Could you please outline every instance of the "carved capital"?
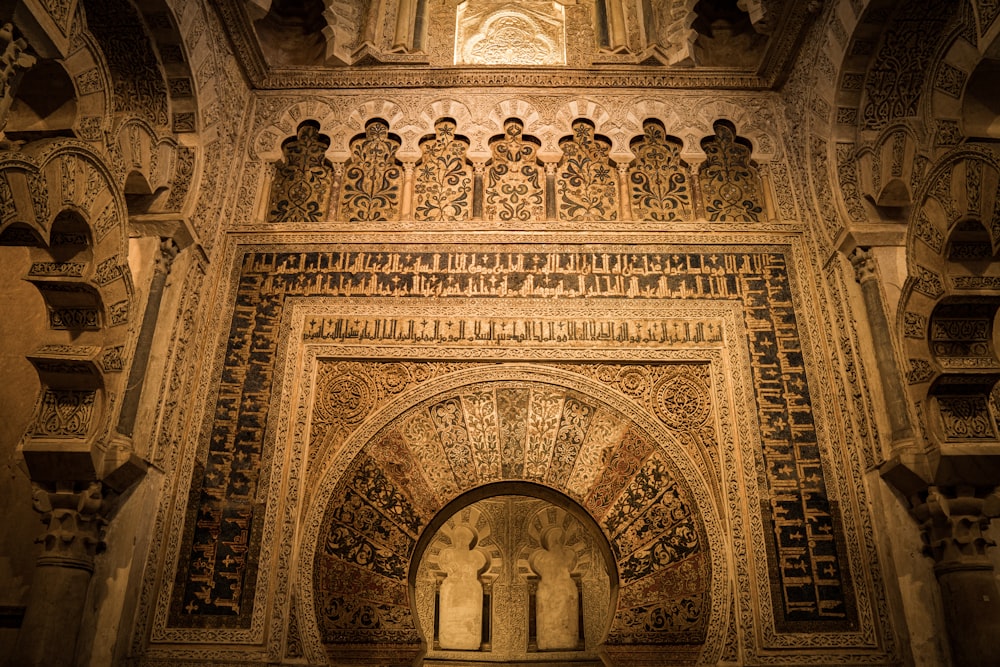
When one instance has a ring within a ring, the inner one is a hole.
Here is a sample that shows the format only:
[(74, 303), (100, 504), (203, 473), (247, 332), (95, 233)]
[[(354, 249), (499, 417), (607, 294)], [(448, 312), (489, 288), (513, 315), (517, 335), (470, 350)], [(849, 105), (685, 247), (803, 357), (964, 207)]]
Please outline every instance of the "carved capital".
[(861, 284), (876, 278), (874, 256), (868, 248), (857, 247), (849, 254), (849, 259), (855, 271), (855, 279)]
[(935, 559), (935, 570), (939, 573), (957, 570), (989, 568), (993, 566), (985, 551), (996, 544), (985, 535), (992, 518), (1000, 515), (1000, 498), (996, 489), (987, 494), (978, 493), (975, 487), (958, 487), (950, 488), (931, 486), (924, 495), (915, 502), (913, 512), (920, 523), (925, 554)]
[(41, 513), (45, 531), (36, 541), (44, 546), (38, 561), (39, 565), (76, 568), (92, 571), (94, 556), (104, 549), (103, 532), (107, 522), (105, 515), (108, 509), (101, 482), (81, 482), (33, 483), (33, 503), (35, 510)]
[(169, 274), (170, 269), (180, 250), (176, 242), (171, 238), (161, 238), (160, 248), (155, 260), (154, 271), (165, 275)]

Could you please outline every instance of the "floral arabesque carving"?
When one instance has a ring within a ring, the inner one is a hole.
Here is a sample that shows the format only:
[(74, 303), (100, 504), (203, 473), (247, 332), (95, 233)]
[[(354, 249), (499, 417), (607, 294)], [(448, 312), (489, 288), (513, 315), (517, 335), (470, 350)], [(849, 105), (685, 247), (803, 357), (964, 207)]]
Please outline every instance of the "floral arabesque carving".
[(484, 217), (488, 220), (508, 222), (526, 222), (544, 219), (544, 177), (536, 156), (539, 146), (537, 141), (523, 135), (523, 125), (519, 120), (509, 119), (504, 124), (504, 134), (492, 141), (490, 145), (492, 156), (486, 175)]
[(762, 219), (763, 201), (760, 180), (756, 166), (751, 159), (751, 149), (747, 141), (737, 136), (734, 127), (726, 121), (717, 121), (714, 126), (716, 135), (702, 140), (702, 147), (707, 157), (699, 172), (702, 200), (707, 219), (711, 221), (732, 221), (755, 222)]
[(473, 180), (472, 168), (465, 156), (469, 144), (467, 140), (455, 135), (456, 123), (450, 119), (442, 119), (435, 124), (435, 136), (424, 140), (421, 144), (422, 158), (416, 168), (414, 188), (414, 219), (421, 221), (451, 221), (468, 219), (471, 211)]
[(402, 166), (395, 156), (401, 141), (389, 132), (389, 126), (383, 121), (377, 119), (369, 122), (364, 135), (357, 136), (351, 143), (351, 156), (345, 167), (341, 196), (340, 216), (347, 221), (392, 221), (400, 219), (401, 206)]
[(296, 137), (286, 140), (282, 147), (286, 159), (277, 165), (268, 208), (268, 221), (274, 222), (297, 221), (318, 221), (326, 218), (333, 179), (333, 169), (325, 157), (325, 152), (329, 146), (329, 138), (319, 133), (318, 124), (306, 121), (299, 126)]
[(563, 155), (558, 167), (556, 182), (558, 216), (560, 220), (589, 221), (618, 219), (618, 183), (617, 170), (608, 157), (611, 145), (607, 138), (595, 134), (593, 124), (586, 120), (577, 120), (572, 124), (573, 135), (560, 142)]
[(648, 120), (643, 123), (643, 136), (632, 141), (632, 150), (636, 156), (628, 170), (633, 215), (640, 220), (665, 221), (688, 219), (692, 216), (690, 187), (687, 167), (680, 157), (681, 141), (666, 135), (662, 123), (654, 120)]

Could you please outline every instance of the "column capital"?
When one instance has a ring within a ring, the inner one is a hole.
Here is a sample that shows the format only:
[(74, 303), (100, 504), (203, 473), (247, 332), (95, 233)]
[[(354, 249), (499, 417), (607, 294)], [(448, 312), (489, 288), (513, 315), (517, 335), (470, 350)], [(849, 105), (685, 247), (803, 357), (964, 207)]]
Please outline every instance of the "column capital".
[(16, 85), (22, 73), (33, 66), (37, 59), (27, 52), (28, 44), (24, 38), (15, 38), (14, 29), (11, 23), (0, 24), (0, 143), (3, 139), (3, 129), (6, 125), (8, 112), (13, 101)]
[(876, 266), (874, 257), (869, 248), (859, 246), (849, 253), (848, 257), (855, 271), (855, 278), (861, 285), (876, 278), (875, 270)]
[(106, 515), (109, 508), (101, 481), (85, 482), (32, 483), (33, 508), (40, 513), (46, 531), (35, 541), (42, 544), (43, 549), (37, 564), (82, 569), (92, 573), (95, 555), (104, 550), (103, 533), (107, 522)]
[(995, 546), (995, 542), (985, 535), (992, 519), (1000, 515), (1000, 492), (996, 488), (986, 492), (971, 486), (946, 487), (931, 486), (913, 501), (913, 513), (920, 525), (925, 554), (933, 558), (935, 562), (935, 571), (939, 573), (958, 570), (991, 569), (993, 564), (987, 554), (988, 547)]

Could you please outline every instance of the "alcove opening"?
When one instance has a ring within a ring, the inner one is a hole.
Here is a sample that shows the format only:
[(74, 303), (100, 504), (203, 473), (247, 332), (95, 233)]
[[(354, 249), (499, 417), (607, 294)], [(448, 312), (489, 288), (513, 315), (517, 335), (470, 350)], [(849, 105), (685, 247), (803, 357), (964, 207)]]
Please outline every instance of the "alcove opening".
[(419, 539), (409, 573), (410, 598), (425, 646), (424, 664), (493, 664), (560, 661), (583, 665), (599, 665), (598, 648), (607, 635), (617, 596), (618, 576), (610, 545), (592, 517), (572, 499), (547, 487), (525, 482), (503, 482), (482, 486), (455, 499), (437, 514)]

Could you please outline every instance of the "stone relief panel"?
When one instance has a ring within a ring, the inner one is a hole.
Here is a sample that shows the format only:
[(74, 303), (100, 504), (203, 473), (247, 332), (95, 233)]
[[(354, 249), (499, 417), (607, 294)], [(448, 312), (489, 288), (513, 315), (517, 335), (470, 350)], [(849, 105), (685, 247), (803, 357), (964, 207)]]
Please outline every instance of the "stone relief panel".
[(507, 222), (526, 222), (542, 220), (545, 216), (544, 189), (545, 180), (543, 170), (537, 158), (539, 142), (532, 137), (523, 135), (523, 123), (516, 119), (509, 119), (504, 124), (504, 134), (493, 139), (490, 144), (492, 158), (486, 171), (484, 217), (488, 220)]
[(755, 222), (763, 219), (764, 205), (760, 180), (756, 166), (751, 159), (751, 148), (748, 141), (737, 136), (734, 127), (726, 121), (717, 121), (714, 126), (716, 135), (701, 141), (707, 158), (699, 170), (699, 181), (704, 209), (709, 221), (732, 221)]
[(541, 1), (516, 2), (489, 0), (467, 0), (458, 5), (456, 22), (455, 65), (566, 65), (565, 9), (561, 3)]
[(326, 219), (329, 213), (329, 200), (332, 193), (333, 177), (333, 168), (325, 156), (331, 140), (320, 133), (318, 123), (306, 121), (299, 126), (296, 136), (283, 142), (284, 161), (277, 164), (268, 207), (268, 222), (300, 221), (316, 221)]
[[(573, 495), (611, 537), (613, 555), (631, 606), (620, 614), (610, 641), (617, 643), (704, 643), (711, 606), (705, 536), (690, 492), (669, 460), (659, 455), (651, 438), (616, 410), (558, 386), (526, 381), (477, 384), (430, 398), (407, 411), (377, 435), (374, 443), (392, 443), (391, 451), (377, 444), (375, 458), (363, 453), (346, 486), (340, 485), (331, 500), (320, 532), (322, 546), (313, 574), (318, 590), (315, 604), (324, 642), (332, 652), (337, 644), (369, 643), (377, 637), (402, 644), (413, 643), (412, 620), (400, 619), (375, 592), (391, 584), (361, 587), (335, 608), (363, 610), (347, 618), (329, 614), (331, 597), (343, 596), (342, 585), (330, 593), (324, 573), (332, 556), (366, 570), (348, 579), (391, 582), (392, 590), (405, 591), (405, 573), (395, 555), (412, 558), (416, 534), (434, 518), (429, 511), (454, 499), (442, 490), (468, 491), (486, 482), (502, 480), (497, 473), (505, 467), (523, 473), (512, 479), (531, 479)], [(604, 620), (581, 618), (579, 600), (584, 591), (573, 579), (583, 547), (578, 522), (564, 517), (559, 526), (549, 525), (555, 518), (531, 520), (518, 581), (496, 581), (488, 586), (467, 572), (460, 591), (482, 602), (481, 590), (489, 590), (494, 604), (508, 592), (501, 587), (517, 585), (522, 601), (535, 600), (535, 625), (514, 631), (497, 625), (521, 622), (521, 615), (494, 615), (490, 642), (509, 648), (517, 643), (510, 636), (525, 638), (538, 651), (583, 649), (580, 623), (590, 628), (589, 648), (602, 639)], [(472, 539), (483, 532), (474, 525), (460, 535), (452, 528), (449, 550), (438, 551), (435, 567), (441, 571), (474, 563), (477, 571), (501, 560), (474, 551)], [(442, 630), (447, 596), (460, 593), (443, 584), (438, 590), (438, 646), (443, 650), (479, 650), (484, 636), (471, 627), (453, 634)], [(688, 590), (670, 603), (663, 597), (664, 581), (680, 572), (703, 573), (685, 584)], [(353, 527), (338, 524), (355, 496), (364, 500), (372, 519)], [(522, 424), (509, 424), (511, 398), (519, 400)], [(608, 431), (589, 427), (596, 414), (616, 424)], [(504, 433), (524, 434), (520, 445), (500, 445)], [(411, 441), (414, 420), (423, 421), (426, 430), (418, 441)], [(349, 539), (381, 542), (365, 548), (339, 545)], [(673, 619), (670, 629), (650, 621), (665, 614)], [(362, 477), (381, 491), (356, 491)], [(442, 486), (425, 481), (442, 474), (449, 480)], [(576, 609), (569, 627), (562, 624), (564, 613)], [(598, 446), (606, 456), (581, 456)], [(514, 549), (500, 548), (505, 559), (513, 558)], [(357, 625), (355, 618), (372, 619), (369, 625)], [(671, 610), (675, 607), (687, 610), (683, 618)], [(511, 576), (509, 559), (500, 569)], [(557, 614), (547, 605), (566, 606)], [(573, 478), (590, 480), (587, 484), (571, 483)], [(504, 461), (506, 452), (517, 457)]]
[(641, 220), (674, 221), (692, 218), (692, 205), (688, 169), (681, 157), (682, 142), (677, 138), (666, 135), (662, 122), (649, 118), (643, 124), (643, 135), (632, 140), (631, 149), (636, 156), (630, 165), (628, 173), (632, 211), (635, 218)]
[(389, 132), (388, 124), (376, 118), (366, 125), (365, 134), (354, 138), (351, 143), (351, 156), (345, 166), (340, 202), (340, 216), (346, 221), (393, 221), (400, 217), (401, 203), (402, 167), (396, 156), (400, 143), (399, 139)]
[[(766, 641), (793, 647), (796, 628), (823, 627), (848, 642), (857, 641), (855, 617), (871, 607), (857, 608), (848, 594), (873, 595), (847, 566), (840, 508), (828, 499), (798, 331), (785, 249), (712, 246), (712, 251), (648, 246), (623, 256), (610, 246), (539, 254), (535, 245), (497, 257), (492, 245), (458, 249), (441, 246), (403, 253), (389, 245), (320, 251), (314, 245), (278, 253), (249, 251), (241, 257), (231, 324), (235, 346), (220, 357), (221, 368), (240, 368), (239, 377), (225, 370), (208, 459), (229, 460), (233, 433), (249, 447), (239, 460), (271, 458), (262, 407), (269, 405), (278, 351), (274, 323), (282, 321), (287, 306), (311, 300), (394, 296), (401, 305), (419, 296), (457, 304), (474, 293), (493, 309), (532, 303), (530, 296), (587, 294), (596, 306), (627, 298), (652, 305), (672, 299), (732, 305), (747, 318), (748, 363), (756, 398), (745, 418), (754, 420), (769, 445), (746, 460), (760, 457), (761, 478), (770, 487), (776, 510), (760, 514), (761, 536), (777, 531), (788, 538), (761, 541), (756, 552), (769, 558), (748, 557), (746, 576), (763, 567), (756, 595), (773, 602), (773, 610), (740, 601), (740, 615), (762, 613), (777, 624)], [(419, 532), (447, 499), (479, 484), (513, 476), (563, 488), (603, 522), (622, 512), (631, 517), (651, 512), (665, 532), (659, 547), (623, 548), (618, 568), (634, 572), (636, 611), (619, 625), (621, 636), (664, 632), (681, 642), (710, 630), (684, 614), (702, 606), (690, 588), (677, 588), (677, 607), (655, 611), (649, 606), (673, 588), (647, 585), (675, 565), (703, 573), (695, 555), (706, 543), (679, 518), (692, 503), (665, 495), (650, 499), (636, 484), (667, 492), (676, 476), (649, 438), (585, 395), (515, 384), (430, 396), (378, 437), (350, 465), (369, 466), (359, 477), (409, 492), (379, 491), (380, 497), (407, 499), (391, 517), (412, 517), (398, 526), (377, 529), (399, 549), (350, 542), (330, 544), (329, 556), (344, 560), (354, 551), (372, 555), (370, 570), (381, 577), (400, 573), (392, 554), (409, 554)], [(313, 342), (336, 340), (428, 350), (454, 344), (468, 348), (458, 356), (470, 364), (480, 346), (543, 357), (563, 345), (597, 349), (631, 340), (715, 340), (709, 328), (650, 327), (631, 316), (594, 324), (556, 317), (518, 331), (497, 311), (487, 319), (472, 317), (312, 317), (303, 332)], [(209, 622), (220, 628), (249, 628), (265, 579), (254, 578), (263, 543), (253, 532), (271, 509), (271, 500), (263, 506), (246, 505), (250, 541), (238, 560), (210, 526), (212, 514), (189, 517), (193, 541), (178, 545), (184, 582), (203, 553), (217, 553), (211, 607), (194, 594), (205, 588), (179, 589), (164, 636), (180, 636)], [(681, 434), (712, 430), (715, 419), (706, 388), (726, 381), (678, 366), (595, 364), (593, 376), (644, 402), (661, 427)], [(353, 370), (341, 362), (316, 377), (325, 389), (317, 397), (316, 421), (341, 422), (339, 441), (369, 422), (370, 408), (448, 370), (448, 364), (429, 362), (418, 364), (387, 360)], [(193, 492), (207, 484), (224, 483), (199, 499), (198, 513), (223, 501), (232, 511), (241, 505), (223, 479), (192, 478)], [(382, 629), (326, 626), (332, 632), (391, 631), (403, 642), (417, 641), (416, 628), (388, 622)], [(340, 450), (330, 434), (317, 431), (310, 437), (326, 462)], [(684, 441), (711, 450), (716, 438), (699, 436)], [(260, 480), (257, 462), (239, 473)], [(254, 340), (253, 356), (240, 357), (249, 340)], [(227, 577), (238, 572), (243, 585), (234, 588)], [(388, 593), (371, 603), (394, 606)], [(636, 541), (624, 526), (616, 539)], [(391, 608), (378, 618), (397, 619)], [(823, 570), (809, 570), (811, 563), (823, 563)], [(760, 306), (742, 311), (742, 302)]]
[(617, 170), (608, 157), (611, 145), (607, 138), (594, 133), (594, 126), (589, 120), (577, 120), (572, 125), (573, 135), (564, 139), (559, 143), (563, 156), (559, 163), (556, 176), (557, 208), (559, 219), (577, 221), (618, 220), (619, 187)]
[(471, 214), (473, 191), (473, 169), (466, 157), (469, 145), (468, 139), (456, 134), (455, 120), (448, 118), (439, 120), (435, 125), (435, 135), (421, 142), (422, 157), (415, 170), (414, 199), (414, 219), (418, 221), (450, 221), (467, 220)]

